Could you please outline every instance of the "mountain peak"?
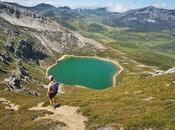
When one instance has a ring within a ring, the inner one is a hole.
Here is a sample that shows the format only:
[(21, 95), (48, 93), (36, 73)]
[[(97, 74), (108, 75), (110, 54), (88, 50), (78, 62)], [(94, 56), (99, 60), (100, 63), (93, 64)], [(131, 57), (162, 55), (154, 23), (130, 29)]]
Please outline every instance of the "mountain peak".
[(144, 8), (151, 9), (157, 9), (157, 7), (152, 6), (148, 6)]
[(67, 6), (62, 6), (64, 7), (59, 7), (57, 8), (67, 10), (71, 9), (71, 8)]
[(55, 8), (55, 6), (49, 4), (43, 3), (41, 3), (37, 5), (34, 7), (38, 7), (49, 8)]
[(97, 11), (107, 12), (107, 8), (106, 7), (103, 7), (95, 9)]
[(154, 6), (147, 6), (149, 7), (145, 7), (141, 9), (142, 11), (142, 9), (145, 10), (150, 10), (150, 11), (154, 10), (158, 10), (162, 9)]

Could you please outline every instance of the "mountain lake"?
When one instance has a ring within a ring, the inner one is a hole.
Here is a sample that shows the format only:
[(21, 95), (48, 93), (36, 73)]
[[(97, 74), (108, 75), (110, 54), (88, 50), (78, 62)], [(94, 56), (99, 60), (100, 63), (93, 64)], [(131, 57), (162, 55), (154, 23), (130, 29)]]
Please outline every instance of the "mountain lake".
[(113, 86), (114, 79), (115, 75), (119, 72), (120, 68), (117, 64), (107, 60), (91, 57), (83, 57), (69, 56), (65, 56), (65, 57), (58, 61), (57, 64), (53, 65), (54, 66), (49, 67), (47, 74), (48, 75), (53, 75), (55, 80), (59, 82), (64, 84), (73, 86), (76, 85), (86, 87), (92, 89), (105, 89)]

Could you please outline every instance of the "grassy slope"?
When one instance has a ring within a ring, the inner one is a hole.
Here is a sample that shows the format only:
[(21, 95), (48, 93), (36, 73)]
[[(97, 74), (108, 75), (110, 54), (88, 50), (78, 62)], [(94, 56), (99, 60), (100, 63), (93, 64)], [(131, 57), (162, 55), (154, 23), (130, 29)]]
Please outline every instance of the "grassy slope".
[[(27, 95), (22, 93), (18, 93), (7, 91), (9, 90), (5, 91), (4, 90), (6, 87), (6, 85), (2, 84), (0, 84), (0, 92), (1, 98), (4, 98), (12, 102), (13, 103), (20, 105), (20, 109), (17, 111), (16, 111), (5, 109), (5, 105), (1, 103), (0, 104), (0, 117), (1, 115), (0, 122), (0, 129), (5, 129), (12, 130), (17, 129), (15, 130), (22, 129), (28, 129), (37, 130), (50, 129), (54, 128), (59, 125), (63, 125), (62, 124), (61, 122), (55, 122), (51, 120), (43, 120), (35, 122), (33, 120), (37, 118), (38, 117), (44, 116), (46, 114), (52, 114), (51, 112), (43, 111), (32, 111), (27, 109), (33, 106), (36, 106), (38, 102), (39, 103), (43, 101), (46, 101), (47, 99), (45, 95), (46, 95), (46, 90), (45, 90), (42, 88), (40, 88), (40, 91), (41, 95), (36, 97), (35, 96)], [(39, 86), (35, 84), (36, 85), (32, 87), (39, 87)], [(28, 86), (30, 88), (31, 88), (31, 84), (30, 87)]]
[[(175, 66), (175, 61), (174, 57), (175, 57), (174, 53), (174, 49), (172, 46), (173, 46), (175, 42), (175, 38), (174, 37), (175, 33), (174, 31), (170, 32), (171, 31), (153, 32), (131, 32), (124, 29), (125, 30), (118, 28), (120, 29), (110, 29), (106, 32), (105, 33), (101, 33), (79, 32), (86, 37), (88, 37), (96, 40), (100, 42), (105, 45), (121, 51), (123, 52), (132, 59), (133, 59), (144, 64), (151, 66), (155, 66), (157, 67), (165, 70), (174, 66)], [(170, 46), (169, 48), (165, 48), (167, 44), (168, 45)]]
[[(175, 74), (170, 74), (168, 75), (153, 77), (138, 81), (131, 81), (122, 84), (114, 88), (111, 88), (107, 90), (101, 91), (92, 91), (84, 89), (76, 88), (65, 88), (68, 94), (59, 96), (59, 98), (62, 104), (73, 105), (80, 106), (81, 107), (80, 111), (89, 118), (86, 126), (90, 129), (95, 128), (99, 126), (112, 125), (118, 128), (120, 123), (126, 129), (131, 130), (135, 130), (141, 128), (152, 128), (163, 129), (167, 128), (171, 129), (175, 129), (175, 97), (174, 99), (175, 92), (174, 88), (175, 84), (174, 80), (175, 78)], [(149, 101), (143, 101), (148, 98), (153, 96), (153, 99)]]
[[(8, 90), (6, 90), (7, 86), (5, 84), (1, 83), (0, 84), (0, 98), (4, 98), (12, 102), (13, 103), (20, 105), (20, 109), (17, 111), (9, 110), (5, 109), (5, 105), (1, 103), (0, 104), (0, 117), (1, 115), (0, 124), (0, 129), (6, 129), (10, 130), (19, 129), (29, 129), (36, 130), (51, 129), (55, 129), (59, 124), (59, 126), (63, 126), (64, 124), (60, 122), (55, 122), (51, 120), (42, 120), (36, 122), (32, 121), (38, 117), (43, 116), (46, 114), (52, 114), (52, 113), (45, 111), (31, 111), (27, 109), (33, 106), (36, 106), (38, 103), (43, 102), (48, 100), (46, 94), (47, 90), (43, 88), (43, 84), (48, 84), (48, 80), (46, 80), (45, 70), (31, 62), (31, 63), (22, 64), (29, 70), (29, 74), (33, 79), (28, 83), (26, 83), (21, 81), (21, 85), (37, 92), (38, 94), (39, 92), (39, 96), (27, 95), (29, 94), (12, 92)], [(55, 58), (48, 58), (47, 61), (49, 64), (52, 60), (52, 64), (54, 59)], [(10, 63), (9, 65), (5, 65), (5, 68), (9, 68), (8, 67), (12, 68), (13, 65)], [(6, 75), (5, 73), (3, 78), (1, 75), (1, 77), (2, 81), (4, 77), (8, 77), (7, 76), (8, 72)]]
[[(61, 105), (67, 105), (80, 106), (80, 111), (89, 119), (86, 124), (88, 129), (93, 129), (102, 126), (108, 126), (118, 127), (122, 126), (126, 129), (133, 130), (140, 128), (150, 127), (159, 129), (163, 129), (167, 128), (171, 129), (175, 129), (174, 122), (175, 124), (175, 97), (174, 99), (175, 74), (170, 74), (162, 76), (152, 77), (140, 80), (128, 80), (113, 88), (108, 89), (103, 91), (96, 91), (85, 89), (73, 87), (65, 87), (66, 94), (58, 96), (57, 100), (61, 102)], [(2, 103), (0, 109), (2, 117), (0, 121), (0, 127), (10, 129), (16, 129), (23, 128), (27, 129), (31, 128), (40, 129), (44, 128), (48, 121), (44, 120), (38, 123), (37, 124), (41, 124), (36, 126), (36, 123), (37, 122), (32, 122), (33, 119), (46, 113), (47, 112), (41, 111), (35, 112), (27, 110), (30, 107), (34, 106), (38, 103), (43, 101), (47, 101), (47, 97), (45, 96), (46, 90), (35, 84), (29, 88), (38, 88), (38, 90), (41, 94), (40, 96), (36, 97), (28, 95), (15, 93), (2, 90), (6, 87), (1, 83), (1, 92), (0, 90), (1, 97), (4, 97), (14, 103), (21, 105), (21, 109), (15, 112), (8, 110), (4, 110)], [(47, 126), (48, 129), (53, 126), (54, 127), (58, 123), (49, 122)], [(143, 100), (150, 97), (155, 97), (150, 101), (145, 101)], [(8, 120), (9, 124), (3, 123)], [(17, 120), (16, 117), (18, 117), (18, 122), (14, 122)]]

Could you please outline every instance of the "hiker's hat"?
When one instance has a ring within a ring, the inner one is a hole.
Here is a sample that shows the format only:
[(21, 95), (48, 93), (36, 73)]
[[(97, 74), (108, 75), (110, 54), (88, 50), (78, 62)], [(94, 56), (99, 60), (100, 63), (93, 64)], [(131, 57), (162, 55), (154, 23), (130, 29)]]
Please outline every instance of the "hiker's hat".
[(54, 78), (51, 74), (49, 77), (49, 80), (52, 80)]

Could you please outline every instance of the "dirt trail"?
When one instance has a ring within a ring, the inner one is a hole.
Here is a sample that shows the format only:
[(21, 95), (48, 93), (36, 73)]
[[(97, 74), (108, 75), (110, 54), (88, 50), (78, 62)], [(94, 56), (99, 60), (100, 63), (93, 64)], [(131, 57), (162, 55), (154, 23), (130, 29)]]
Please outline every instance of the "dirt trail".
[(43, 103), (41, 103), (36, 106), (37, 107), (30, 108), (30, 110), (45, 110), (49, 111), (53, 113), (52, 115), (45, 115), (44, 117), (40, 117), (35, 120), (48, 119), (53, 119), (51, 120), (62, 122), (66, 124), (66, 127), (62, 128), (62, 130), (85, 130), (85, 126), (84, 121), (87, 121), (87, 118), (76, 112), (78, 108), (79, 107), (63, 106), (59, 107), (55, 109), (52, 107), (51, 106), (43, 107), (42, 106)]

